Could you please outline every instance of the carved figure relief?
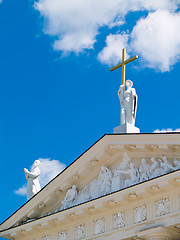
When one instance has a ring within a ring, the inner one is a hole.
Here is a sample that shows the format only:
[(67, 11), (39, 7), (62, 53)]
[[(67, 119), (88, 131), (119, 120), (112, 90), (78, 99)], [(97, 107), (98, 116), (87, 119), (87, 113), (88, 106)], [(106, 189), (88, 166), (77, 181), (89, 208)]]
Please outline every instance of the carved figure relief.
[(124, 183), (125, 183), (125, 187), (132, 185), (138, 182), (139, 180), (139, 172), (137, 168), (135, 167), (134, 163), (131, 162), (129, 165), (129, 169), (127, 170), (120, 170), (117, 172), (124, 174), (126, 174), (130, 176), (130, 178), (126, 179)]
[(150, 166), (151, 165), (147, 164), (146, 159), (143, 158), (141, 162), (142, 162), (139, 169), (140, 177), (140, 182), (148, 180), (150, 177), (150, 173), (151, 175), (150, 170)]
[(180, 161), (174, 158), (173, 164), (169, 161), (168, 161), (166, 156), (162, 156), (162, 157), (156, 160), (153, 156), (150, 160), (152, 164), (147, 163), (147, 161), (144, 157), (141, 161), (141, 164), (138, 169), (133, 162), (129, 163), (130, 159), (127, 155), (125, 158), (124, 156), (122, 161), (118, 168), (113, 169), (112, 171), (108, 168), (106, 166), (102, 166), (100, 170), (98, 178), (93, 180), (87, 185), (82, 189), (77, 189), (76, 185), (73, 185), (66, 193), (66, 195), (60, 206), (56, 211), (56, 212), (70, 207), (99, 197), (121, 189), (135, 184), (161, 175), (175, 170), (180, 169)]
[(58, 235), (58, 240), (67, 240), (68, 239), (68, 235), (67, 231), (61, 231)]
[(83, 224), (80, 225), (75, 228), (76, 239), (81, 239), (85, 237), (86, 235), (86, 228), (85, 224), (81, 225)]
[(176, 159), (174, 159), (173, 162), (174, 166), (173, 170), (175, 170), (180, 169), (180, 161), (179, 161)]
[(153, 156), (150, 160), (151, 160), (152, 164), (150, 167), (151, 178), (159, 176), (162, 174), (162, 168), (160, 166), (159, 160), (158, 162)]
[(62, 202), (62, 209), (64, 209), (73, 205), (73, 201), (74, 201), (77, 195), (77, 192), (76, 185), (73, 185), (72, 188), (71, 188), (68, 190), (64, 199)]
[(146, 220), (147, 214), (147, 209), (146, 205), (141, 205), (143, 206), (137, 207), (134, 209), (134, 223), (139, 223), (145, 220)]
[(161, 169), (162, 167), (163, 173), (164, 174), (170, 172), (172, 170), (173, 170), (172, 164), (168, 161), (166, 156), (162, 156), (160, 160), (159, 158)]
[(98, 219), (94, 221), (94, 233), (95, 235), (99, 234), (104, 233), (105, 229), (105, 222), (104, 218), (100, 218), (102, 219)]
[(163, 199), (160, 200), (155, 202), (156, 214), (156, 216), (161, 216), (165, 215), (169, 213), (169, 199), (167, 198)]
[(97, 187), (98, 187), (100, 191), (100, 195), (104, 195), (110, 193), (111, 191), (112, 175), (111, 169), (110, 171), (107, 167), (103, 166), (100, 171), (97, 183)]
[(119, 212), (113, 215), (113, 225), (114, 229), (119, 229), (125, 226), (125, 217), (124, 213), (120, 212)]

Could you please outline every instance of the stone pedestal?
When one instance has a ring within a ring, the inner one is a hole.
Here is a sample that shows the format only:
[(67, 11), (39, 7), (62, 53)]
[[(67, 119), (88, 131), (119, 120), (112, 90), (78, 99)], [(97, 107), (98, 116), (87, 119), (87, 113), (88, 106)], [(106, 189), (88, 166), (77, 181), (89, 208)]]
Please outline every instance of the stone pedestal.
[(174, 233), (170, 231), (164, 227), (157, 227), (155, 228), (149, 229), (138, 233), (137, 235), (140, 239), (147, 240), (173, 240), (177, 239), (178, 240), (179, 238), (179, 236), (178, 236)]
[(125, 123), (121, 125), (115, 128), (114, 127), (113, 133), (116, 134), (123, 133), (121, 134), (126, 133), (140, 133), (140, 129), (128, 123)]

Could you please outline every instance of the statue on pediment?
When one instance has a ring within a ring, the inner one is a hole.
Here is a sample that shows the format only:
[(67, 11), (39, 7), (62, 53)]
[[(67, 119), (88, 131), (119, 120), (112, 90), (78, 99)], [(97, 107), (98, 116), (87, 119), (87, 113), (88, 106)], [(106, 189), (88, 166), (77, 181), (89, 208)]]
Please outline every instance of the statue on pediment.
[(173, 170), (177, 170), (180, 169), (180, 161), (179, 161), (176, 159), (174, 159), (173, 162), (174, 165)]
[(77, 189), (76, 185), (73, 185), (66, 193), (66, 195), (63, 201), (62, 200), (62, 205), (61, 209), (65, 209), (71, 206), (72, 206), (73, 202), (75, 199), (77, 195)]
[(162, 159), (158, 159), (160, 162), (160, 167), (162, 168), (163, 172), (163, 174), (165, 174), (172, 171), (173, 170), (173, 166), (172, 165), (168, 160), (166, 156), (165, 155), (160, 158)]
[(39, 182), (40, 170), (39, 168), (40, 162), (39, 160), (35, 160), (33, 165), (31, 173), (30, 171), (27, 170), (29, 169), (24, 168), (24, 170), (27, 182), (27, 200), (28, 200), (34, 196), (35, 194), (41, 190), (40, 184)]
[(99, 190), (100, 195), (104, 195), (110, 193), (111, 191), (112, 178), (112, 174), (111, 170), (104, 166), (101, 167), (101, 168), (97, 182), (97, 186)]
[(139, 172), (137, 168), (135, 167), (134, 163), (131, 162), (129, 165), (129, 168), (131, 169), (125, 170), (117, 170), (118, 174), (119, 173), (130, 175), (130, 178), (126, 179), (125, 182), (125, 187), (132, 185), (138, 182), (139, 182)]
[(122, 123), (120, 124), (128, 123), (133, 125), (134, 127), (135, 123), (136, 114), (137, 106), (137, 96), (135, 88), (132, 88), (133, 84), (134, 83), (130, 80), (126, 80), (126, 85), (127, 89), (125, 91), (125, 86), (123, 85), (121, 85), (118, 92), (118, 96), (121, 104), (121, 113)]
[(130, 159), (126, 152), (123, 157), (123, 159), (119, 166), (115, 169), (113, 171), (113, 175), (114, 173), (112, 180), (112, 192), (115, 191), (116, 191), (123, 188), (124, 186), (124, 174), (120, 172), (121, 170), (124, 171), (130, 160)]
[(147, 160), (143, 158), (141, 162), (140, 169), (139, 167), (140, 178), (140, 182), (145, 181), (149, 179), (151, 174), (150, 171), (150, 165), (145, 161)]
[(160, 165), (159, 161), (158, 161), (153, 157), (150, 159), (152, 163), (150, 167), (151, 178), (159, 176), (163, 173), (163, 171)]

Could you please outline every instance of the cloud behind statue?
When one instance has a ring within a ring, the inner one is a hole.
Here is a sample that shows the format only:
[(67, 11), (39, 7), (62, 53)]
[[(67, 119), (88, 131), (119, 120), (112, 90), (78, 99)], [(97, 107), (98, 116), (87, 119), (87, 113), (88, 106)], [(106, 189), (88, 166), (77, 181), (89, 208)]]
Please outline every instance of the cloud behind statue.
[[(41, 158), (37, 159), (42, 163), (39, 166), (41, 173), (39, 179), (39, 180), (41, 187), (42, 188), (57, 175), (67, 166), (65, 164), (60, 162), (60, 161), (48, 158)], [(27, 192), (27, 187), (26, 182), (24, 185), (13, 192), (18, 195), (25, 196)], [(31, 170), (32, 172), (32, 167), (34, 166), (31, 166)]]

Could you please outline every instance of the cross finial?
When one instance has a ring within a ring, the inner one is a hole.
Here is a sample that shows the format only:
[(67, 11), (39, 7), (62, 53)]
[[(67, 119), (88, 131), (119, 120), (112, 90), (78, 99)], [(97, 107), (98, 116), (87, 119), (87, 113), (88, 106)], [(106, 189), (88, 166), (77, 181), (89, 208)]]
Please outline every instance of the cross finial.
[[(122, 67), (122, 80), (121, 85), (123, 85), (124, 87), (125, 83), (125, 66), (128, 62), (129, 63), (138, 58), (138, 57), (136, 54), (135, 56), (131, 58), (126, 60), (126, 50), (124, 47), (122, 50), (122, 62), (119, 64), (111, 68), (110, 70), (113, 71), (120, 67)], [(123, 123), (122, 116), (123, 112), (122, 101), (121, 103), (121, 124)], [(124, 88), (125, 90), (125, 87)]]
[(125, 66), (128, 62), (129, 63), (134, 60), (138, 58), (138, 56), (136, 55), (133, 57), (129, 59), (125, 60), (126, 56), (126, 50), (124, 47), (122, 50), (122, 62), (119, 64), (115, 66), (110, 69), (111, 71), (115, 70), (120, 67), (122, 67), (122, 81), (121, 85), (125, 85)]

